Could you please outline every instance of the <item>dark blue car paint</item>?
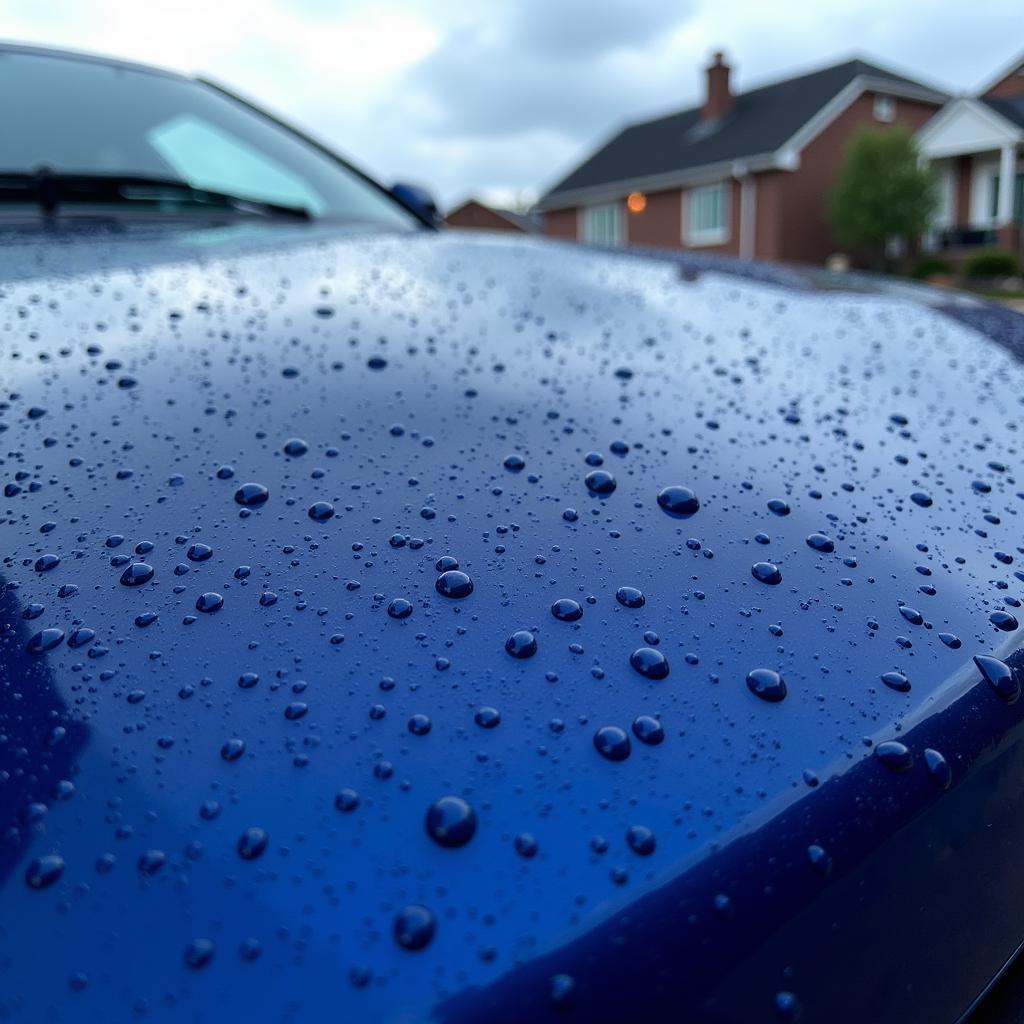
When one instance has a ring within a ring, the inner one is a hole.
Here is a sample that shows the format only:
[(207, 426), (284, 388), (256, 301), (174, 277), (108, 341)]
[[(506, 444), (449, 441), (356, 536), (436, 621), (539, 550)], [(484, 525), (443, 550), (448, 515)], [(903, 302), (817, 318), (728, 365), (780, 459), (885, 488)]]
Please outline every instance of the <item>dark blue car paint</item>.
[[(376, 237), (311, 226), (182, 227), (8, 235), (0, 252), (0, 535), (4, 536), (0, 617), (0, 1018), (16, 1021), (423, 1020), (957, 1021), (1021, 943), (1021, 712), (984, 679), (971, 657), (996, 656), (1020, 673), (1017, 633), (993, 626), (993, 612), (1018, 613), (1020, 541), (1016, 463), (1022, 382), (1015, 315), (938, 296), (832, 293), (799, 271), (451, 234)], [(446, 794), (463, 798), (475, 812), (476, 832), (459, 847), (435, 843), (424, 826), (429, 807)], [(475, 584), (469, 597), (451, 600), (434, 588), (441, 557), (452, 556)], [(778, 704), (759, 699), (744, 682), (757, 667), (781, 672), (788, 692)], [(692, 488), (701, 506), (689, 519), (668, 516), (656, 496), (670, 485)], [(602, 758), (593, 737), (605, 725), (633, 736), (625, 760)], [(629, 663), (642, 646), (667, 654), (669, 676), (646, 680)], [(666, 739), (650, 747), (630, 732), (638, 715), (660, 716)], [(587, 491), (593, 451), (618, 483), (605, 497)], [(874, 749), (894, 740), (909, 750), (910, 770), (888, 768)], [(505, 641), (520, 629), (534, 634), (536, 655), (510, 658)], [(248, 481), (267, 487), (266, 503), (243, 507), (233, 496)], [(563, 597), (579, 602), (583, 618), (559, 622), (549, 607)], [(32, 655), (32, 638), (46, 628), (64, 631), (57, 647)], [(39, 859), (57, 854), (64, 871), (41, 889)], [(134, 561), (155, 569), (140, 587), (119, 582)], [(780, 568), (782, 583), (766, 585), (750, 569), (763, 560)], [(640, 609), (615, 600), (624, 585), (644, 591)], [(475, 723), (479, 707), (501, 711), (496, 729)], [(880, 681), (890, 671), (910, 679), (905, 693)], [(340, 790), (358, 792), (355, 809), (338, 810)], [(83, 646), (68, 646), (78, 626), (96, 631)], [(246, 745), (235, 761), (220, 754), (232, 738)], [(412, 605), (405, 619), (387, 614), (394, 598)], [(806, 543), (817, 532), (834, 541), (832, 553)], [(320, 522), (307, 513), (317, 501), (335, 506)]]

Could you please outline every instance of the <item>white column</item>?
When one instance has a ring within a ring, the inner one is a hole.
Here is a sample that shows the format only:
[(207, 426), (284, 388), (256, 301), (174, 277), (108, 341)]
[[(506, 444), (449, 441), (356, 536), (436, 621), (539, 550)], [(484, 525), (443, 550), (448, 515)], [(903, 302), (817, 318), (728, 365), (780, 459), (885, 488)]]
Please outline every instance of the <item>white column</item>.
[(1011, 224), (1013, 209), (1013, 196), (1015, 184), (1016, 168), (1016, 146), (1012, 143), (1007, 143), (1002, 147), (1001, 154), (997, 204), (996, 227), (1002, 227)]

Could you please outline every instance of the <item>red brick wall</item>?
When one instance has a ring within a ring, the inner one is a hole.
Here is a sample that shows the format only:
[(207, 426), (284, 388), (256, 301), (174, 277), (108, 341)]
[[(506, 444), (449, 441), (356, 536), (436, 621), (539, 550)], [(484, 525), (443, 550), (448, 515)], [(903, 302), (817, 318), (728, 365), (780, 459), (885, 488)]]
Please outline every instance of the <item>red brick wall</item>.
[(577, 239), (577, 208), (569, 208), (568, 209), (547, 211), (544, 215), (544, 231), (547, 235), (558, 238)]
[[(873, 119), (873, 94), (865, 93), (856, 100), (817, 137), (802, 150), (799, 170), (786, 174), (782, 195), (778, 258), (819, 264), (840, 248), (825, 217), (826, 197), (843, 160), (846, 145), (855, 130), (862, 125), (882, 130), (887, 126)], [(896, 121), (915, 131), (934, 115), (938, 107), (934, 104), (896, 98)]]
[(627, 210), (625, 214), (627, 221), (626, 237), (629, 244), (676, 248), (680, 247), (681, 227), (681, 199), (680, 190), (673, 190), (647, 194), (647, 206), (641, 213), (632, 213)]
[(781, 236), (783, 220), (783, 196), (786, 185), (787, 172), (772, 171), (756, 174), (756, 197), (755, 201), (756, 219), (755, 258), (772, 261), (781, 257)]
[(1011, 98), (1024, 93), (1024, 74), (1019, 73), (1023, 64), (1010, 72), (991, 87), (984, 95), (989, 98)]
[(481, 229), (522, 233), (522, 229), (487, 207), (474, 201), (470, 201), (450, 213), (444, 220), (449, 227), (462, 228)]

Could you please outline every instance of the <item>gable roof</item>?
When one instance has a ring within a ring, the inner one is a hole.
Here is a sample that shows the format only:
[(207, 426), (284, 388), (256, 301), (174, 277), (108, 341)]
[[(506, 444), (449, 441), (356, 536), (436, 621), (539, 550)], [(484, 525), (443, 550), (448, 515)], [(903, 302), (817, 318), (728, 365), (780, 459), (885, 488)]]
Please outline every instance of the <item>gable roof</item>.
[(776, 152), (783, 147), (830, 102), (858, 79), (890, 84), (895, 92), (916, 94), (940, 104), (947, 96), (915, 81), (859, 59), (854, 59), (824, 69), (777, 82), (736, 95), (731, 110), (717, 122), (703, 121), (701, 106), (626, 127), (547, 192), (539, 204), (542, 209), (556, 207), (559, 196), (612, 183), (633, 181)]
[(543, 219), (541, 214), (536, 211), (521, 213), (509, 209), (491, 206), (476, 198), (470, 197), (448, 211), (445, 215), (445, 219), (474, 208), (493, 214), (503, 219), (516, 228), (526, 233), (539, 233), (543, 227)]
[(983, 97), (993, 90), (1018, 73), (1024, 73), (1024, 53), (1019, 53), (1011, 62), (1003, 67), (996, 75), (977, 90), (977, 95)]
[(503, 208), (490, 207), (495, 213), (527, 233), (537, 233), (542, 230), (543, 224), (540, 214), (535, 212), (521, 213)]
[(916, 139), (921, 152), (927, 159), (932, 160), (998, 149), (1009, 143), (1017, 143), (1024, 135), (1024, 97), (993, 99), (960, 96), (951, 100), (917, 132)]

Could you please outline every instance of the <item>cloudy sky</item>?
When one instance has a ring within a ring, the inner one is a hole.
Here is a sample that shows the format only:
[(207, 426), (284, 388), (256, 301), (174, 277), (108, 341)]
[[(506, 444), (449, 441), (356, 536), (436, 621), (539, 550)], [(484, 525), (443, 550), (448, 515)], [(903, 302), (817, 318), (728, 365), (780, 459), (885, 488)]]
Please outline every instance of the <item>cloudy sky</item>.
[(621, 123), (692, 105), (702, 92), (702, 69), (713, 49), (725, 48), (739, 89), (860, 53), (892, 68), (959, 92), (974, 89), (1011, 60), (1020, 46), (1021, 0), (985, 0), (982, 6), (947, 0), (654, 0), (177, 0), (173, 5), (123, 0), (0, 0), (0, 37), (94, 51), (216, 77), (315, 134), (385, 181), (404, 180), (425, 184), (447, 205), (473, 193), (503, 203), (527, 200), (551, 184)]

